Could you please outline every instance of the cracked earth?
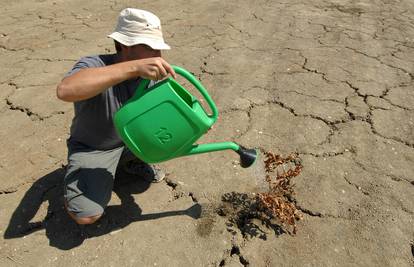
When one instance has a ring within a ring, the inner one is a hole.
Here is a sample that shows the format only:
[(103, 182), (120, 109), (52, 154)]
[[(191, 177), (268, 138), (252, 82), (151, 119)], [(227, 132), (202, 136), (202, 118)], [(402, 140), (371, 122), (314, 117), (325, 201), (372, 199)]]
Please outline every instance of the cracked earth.
[[(0, 266), (11, 266), (311, 266), (414, 266), (414, 3), (408, 0), (280, 1), (139, 1), (104, 1), (23, 0), (3, 5), (0, 27), (0, 146), (0, 201)], [(177, 159), (161, 164), (169, 174), (166, 182), (151, 186), (119, 172), (110, 205), (105, 215), (97, 224), (82, 228), (75, 225), (64, 212), (62, 198), (62, 179), (66, 162), (66, 141), (73, 113), (73, 106), (55, 99), (55, 87), (63, 76), (81, 56), (114, 52), (113, 43), (105, 36), (112, 31), (119, 11), (128, 6), (151, 10), (161, 18), (166, 41), (174, 48), (163, 55), (170, 63), (182, 66), (194, 73), (210, 92), (221, 114), (217, 125), (200, 141), (205, 142), (233, 140), (246, 146), (285, 155), (296, 151), (303, 163), (302, 174), (294, 178), (295, 202), (303, 215), (296, 235), (286, 234), (253, 218), (247, 218), (243, 225), (233, 225), (217, 211), (224, 195), (234, 191), (241, 195), (257, 191), (254, 170), (241, 169), (234, 153), (220, 152)]]

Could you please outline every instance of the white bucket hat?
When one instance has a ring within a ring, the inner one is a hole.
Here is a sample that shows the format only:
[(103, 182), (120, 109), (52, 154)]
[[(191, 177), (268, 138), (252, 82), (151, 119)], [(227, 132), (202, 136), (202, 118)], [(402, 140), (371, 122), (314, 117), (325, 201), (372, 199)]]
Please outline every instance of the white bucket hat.
[(160, 20), (157, 16), (150, 12), (143, 10), (132, 8), (126, 8), (120, 12), (118, 19), (118, 23), (113, 33), (107, 36), (126, 46), (131, 46), (139, 44), (145, 44), (156, 50), (166, 50), (170, 49), (170, 46), (164, 42), (162, 33)]

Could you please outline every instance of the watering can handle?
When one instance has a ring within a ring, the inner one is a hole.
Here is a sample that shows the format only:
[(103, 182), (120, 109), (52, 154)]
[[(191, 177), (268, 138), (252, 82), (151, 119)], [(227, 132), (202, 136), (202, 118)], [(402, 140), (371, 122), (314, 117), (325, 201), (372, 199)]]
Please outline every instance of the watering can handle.
[(184, 69), (180, 67), (174, 65), (172, 66), (175, 72), (179, 74), (185, 78), (197, 88), (197, 89), (205, 99), (207, 102), (212, 111), (212, 114), (208, 116), (215, 121), (216, 121), (218, 117), (218, 111), (216, 106), (214, 102), (210, 96), (207, 91), (200, 82), (191, 73)]
[[(208, 104), (212, 111), (212, 114), (208, 116), (215, 122), (217, 120), (218, 116), (218, 111), (216, 106), (212, 99), (205, 88), (203, 86), (191, 73), (184, 69), (180, 67), (173, 65), (172, 66), (172, 67), (176, 73), (177, 73), (186, 79), (197, 88), (197, 89), (206, 100)], [(150, 81), (151, 80), (144, 79), (139, 85), (136, 91), (142, 93), (148, 85)]]

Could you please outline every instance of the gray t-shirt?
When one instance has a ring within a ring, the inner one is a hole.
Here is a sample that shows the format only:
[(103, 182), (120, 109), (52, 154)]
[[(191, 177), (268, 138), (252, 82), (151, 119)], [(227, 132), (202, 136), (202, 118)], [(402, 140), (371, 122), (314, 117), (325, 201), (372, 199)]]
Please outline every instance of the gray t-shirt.
[[(74, 102), (74, 117), (72, 121), (68, 143), (74, 145), (81, 145), (100, 150), (108, 150), (124, 145), (117, 133), (113, 123), (113, 117), (115, 113), (129, 98), (133, 96), (140, 81), (140, 79), (128, 80), (116, 85), (110, 87), (101, 93), (91, 98), (82, 101)], [(74, 66), (64, 77), (67, 77), (82, 69), (86, 68), (101, 67), (114, 64), (116, 54), (109, 55), (89, 56), (80, 59)]]

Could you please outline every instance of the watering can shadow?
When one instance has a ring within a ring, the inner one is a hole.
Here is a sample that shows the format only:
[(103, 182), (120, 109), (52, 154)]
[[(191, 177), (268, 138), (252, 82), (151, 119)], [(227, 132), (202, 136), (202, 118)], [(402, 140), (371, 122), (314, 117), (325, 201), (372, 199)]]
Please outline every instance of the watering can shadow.
[(218, 118), (218, 109), (205, 88), (191, 73), (178, 66), (172, 66), (177, 74), (181, 75), (197, 88), (210, 107), (212, 114), (207, 114), (197, 98), (189, 93), (184, 87), (171, 77), (166, 78), (148, 89), (149, 80), (143, 80), (139, 85), (133, 97), (120, 109), (116, 113), (114, 117), (114, 124), (120, 137), (135, 156), (148, 163), (156, 163), (169, 160), (178, 157), (230, 149), (239, 154), (241, 166), (245, 168), (250, 167), (256, 161), (258, 154), (255, 149), (248, 149), (234, 142), (223, 142), (203, 144), (194, 144), (198, 139), (208, 131)]

